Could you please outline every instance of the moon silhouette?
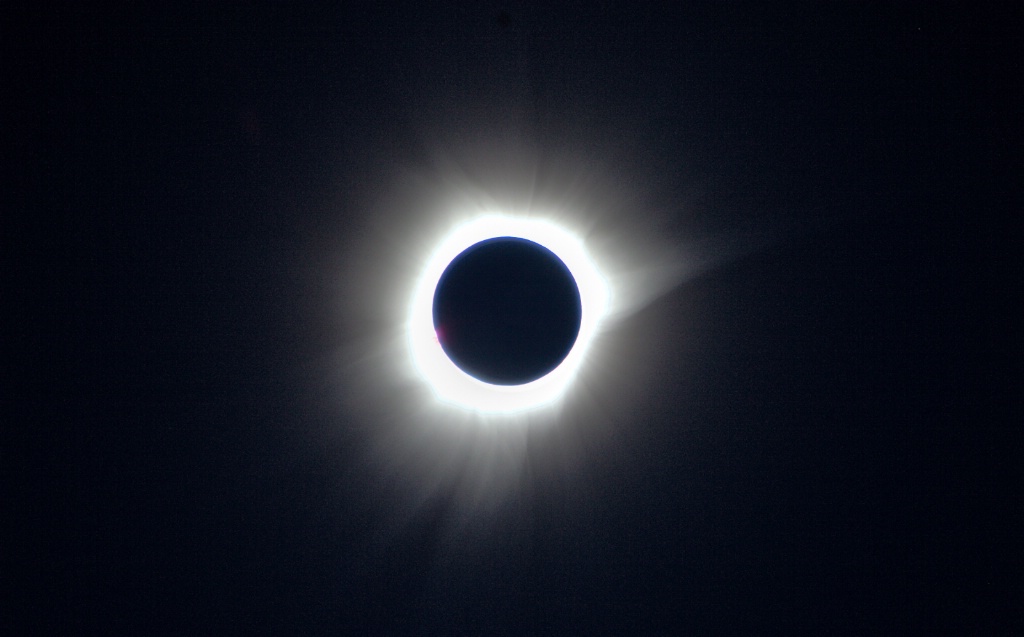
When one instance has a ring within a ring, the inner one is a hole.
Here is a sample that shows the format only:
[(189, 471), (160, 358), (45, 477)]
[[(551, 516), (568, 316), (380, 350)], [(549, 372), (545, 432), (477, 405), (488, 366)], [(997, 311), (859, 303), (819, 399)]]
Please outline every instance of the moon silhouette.
[(556, 368), (570, 352), (580, 331), (582, 308), (579, 288), (567, 266), (549, 249), (525, 238), (496, 237), (478, 242), (460, 253), (445, 269), (435, 289), (432, 308), (433, 324), (441, 347), (450, 360), (468, 375), (492, 385), (522, 385), (543, 377)]

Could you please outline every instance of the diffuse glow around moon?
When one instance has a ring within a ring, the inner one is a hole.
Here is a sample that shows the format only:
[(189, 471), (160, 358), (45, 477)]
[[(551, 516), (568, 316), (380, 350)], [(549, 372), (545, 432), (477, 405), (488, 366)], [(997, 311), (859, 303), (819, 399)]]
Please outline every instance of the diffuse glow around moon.
[[(325, 261), (309, 269), (329, 298), (332, 311), (323, 333), (334, 340), (321, 376), (329, 385), (318, 394), (333, 414), (321, 440), (339, 440), (359, 457), (339, 460), (339, 483), (358, 501), (362, 493), (390, 485), (409, 500), (393, 505), (396, 525), (434, 495), (449, 494), (465, 514), (500, 505), (507, 494), (520, 488), (528, 472), (530, 481), (576, 475), (594, 453), (622, 433), (658, 386), (660, 369), (678, 348), (678, 333), (687, 329), (687, 316), (671, 317), (671, 333), (661, 333), (668, 320), (662, 313), (636, 313), (682, 282), (690, 271), (667, 220), (671, 211), (651, 205), (651, 195), (630, 190), (635, 182), (591, 160), (547, 156), (514, 143), (498, 153), (494, 147), (458, 149), (375, 170), (374, 180), (349, 182), (330, 205), (339, 223), (332, 233), (316, 227)], [(473, 378), (452, 364), (436, 339), (432, 317), (434, 286), (452, 259), (479, 241), (498, 236), (517, 237), (538, 243), (554, 253), (570, 271), (581, 296), (580, 332), (568, 356), (549, 374), (524, 385), (490, 385)], [(352, 483), (353, 475), (366, 476), (367, 483)]]
[[(373, 193), (354, 195), (351, 205), (361, 214), (347, 217), (337, 236), (346, 237), (330, 251), (341, 259), (323, 270), (341, 274), (335, 281), (338, 334), (348, 335), (337, 353), (335, 372), (348, 411), (353, 409), (434, 436), (449, 432), (460, 437), (475, 429), (519, 429), (523, 426), (550, 425), (595, 409), (610, 418), (607, 408), (589, 404), (594, 396), (611, 401), (643, 372), (645, 349), (635, 347), (624, 320), (684, 280), (687, 270), (672, 239), (657, 232), (662, 214), (645, 208), (641, 200), (597, 165), (540, 159), (532, 153), (512, 148), (503, 153), (462, 151), (458, 159), (439, 159), (380, 178)], [(447, 358), (436, 338), (431, 315), (432, 297), (439, 278), (452, 259), (478, 241), (501, 236), (524, 238), (546, 247), (562, 260), (579, 286), (582, 314), (579, 334), (569, 355), (553, 372), (525, 385), (491, 385), (469, 376)]]

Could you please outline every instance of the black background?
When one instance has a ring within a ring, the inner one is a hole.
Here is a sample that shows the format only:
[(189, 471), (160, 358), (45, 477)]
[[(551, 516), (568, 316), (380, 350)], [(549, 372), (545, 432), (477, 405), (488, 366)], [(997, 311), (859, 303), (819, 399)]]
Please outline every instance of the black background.
[[(176, 8), (51, 6), (4, 13), (4, 88), (3, 306), (9, 317), (3, 356), (3, 624), (65, 634), (442, 633), (990, 633), (1020, 627), (1019, 553), (1009, 550), (1020, 499), (998, 497), (1016, 462), (994, 412), (1019, 366), (1019, 339), (1002, 340), (994, 290), (1012, 238), (989, 225), (989, 210), (1011, 194), (996, 188), (997, 167), (1019, 156), (1004, 92), (1020, 83), (1000, 55), (1016, 32), (1010, 17), (922, 4), (708, 3), (660, 10), (602, 1), (546, 8), (474, 3), (462, 7), (345, 5), (329, 12), (289, 6), (176, 4)], [(573, 153), (610, 166), (668, 216), (665, 234), (685, 240), (691, 230), (723, 234), (749, 223), (805, 230), (707, 270), (659, 299), (621, 327), (650, 359), (650, 371), (616, 424), (619, 435), (556, 483), (532, 482), (451, 542), (444, 538), (451, 497), (434, 496), (385, 537), (391, 493), (354, 468), (366, 436), (322, 433), (366, 428), (366, 419), (310, 400), (324, 370), (308, 363), (354, 335), (331, 332), (333, 293), (308, 271), (326, 244), (310, 238), (339, 232), (339, 247), (356, 244), (360, 205), (388, 187), (388, 168), (423, 161), (424, 149), (494, 125), (496, 153), (511, 130), (543, 154)], [(356, 496), (346, 482), (371, 486)]]

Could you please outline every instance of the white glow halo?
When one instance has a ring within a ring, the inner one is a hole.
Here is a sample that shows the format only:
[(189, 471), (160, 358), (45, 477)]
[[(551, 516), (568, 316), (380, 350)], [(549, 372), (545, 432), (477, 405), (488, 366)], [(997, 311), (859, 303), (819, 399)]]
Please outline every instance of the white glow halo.
[[(454, 228), (431, 255), (416, 284), (409, 312), (406, 332), (413, 363), (419, 374), (439, 400), (475, 412), (491, 414), (517, 414), (554, 404), (561, 398), (576, 376), (610, 306), (610, 290), (605, 278), (589, 255), (582, 240), (566, 229), (548, 220), (536, 217), (492, 214), (479, 217)], [(433, 324), (432, 310), (435, 287), (447, 267), (463, 251), (481, 241), (499, 237), (523, 238), (543, 246), (556, 255), (570, 271), (579, 289), (582, 308), (580, 329), (572, 349), (559, 366), (541, 378), (525, 384), (506, 386), (489, 384), (472, 377), (457, 367), (444, 352), (437, 339)]]

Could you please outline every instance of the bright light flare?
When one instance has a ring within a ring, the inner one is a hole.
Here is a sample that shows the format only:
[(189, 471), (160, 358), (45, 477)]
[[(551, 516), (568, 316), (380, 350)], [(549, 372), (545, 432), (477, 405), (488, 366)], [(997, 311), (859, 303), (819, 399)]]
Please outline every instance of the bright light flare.
[[(429, 258), (415, 286), (406, 328), (409, 349), (414, 367), (436, 397), (443, 402), (474, 412), (489, 414), (518, 414), (557, 403), (575, 378), (609, 308), (611, 291), (605, 278), (589, 255), (582, 240), (567, 229), (546, 219), (530, 216), (487, 214), (457, 226), (447, 235)], [(511, 386), (492, 385), (472, 377), (457, 367), (442, 350), (433, 326), (432, 310), (435, 288), (443, 272), (455, 257), (474, 244), (495, 237), (513, 237), (533, 241), (552, 251), (568, 267), (579, 289), (582, 306), (582, 315), (579, 333), (570, 353), (557, 368), (541, 378), (526, 384)]]
[[(312, 386), (332, 415), (322, 435), (353, 454), (339, 458), (339, 486), (357, 500), (388, 488), (390, 522), (398, 525), (437, 496), (452, 497), (452, 527), (506, 504), (509, 493), (536, 485), (575, 485), (602, 448), (631, 431), (630, 425), (667, 379), (659, 373), (668, 358), (676, 355), (690, 330), (689, 313), (671, 315), (651, 304), (702, 268), (700, 251), (684, 250), (675, 221), (679, 207), (658, 204), (657, 192), (631, 189), (646, 182), (617, 164), (614, 170), (591, 160), (540, 154), (536, 149), (491, 141), (479, 148), (450, 144), (435, 156), (346, 182), (326, 208), (325, 218), (337, 218), (337, 227), (310, 226), (313, 255), (323, 257), (306, 270), (330, 308), (309, 332), (333, 339), (323, 362), (324, 387)], [(433, 327), (433, 295), (441, 275), (455, 257), (482, 240), (503, 235), (539, 243), (556, 255), (570, 271), (581, 295), (581, 325), (572, 349), (560, 365), (544, 377), (520, 386), (494, 386), (467, 375), (445, 355)], [(353, 483), (354, 476), (364, 476), (366, 483)]]

